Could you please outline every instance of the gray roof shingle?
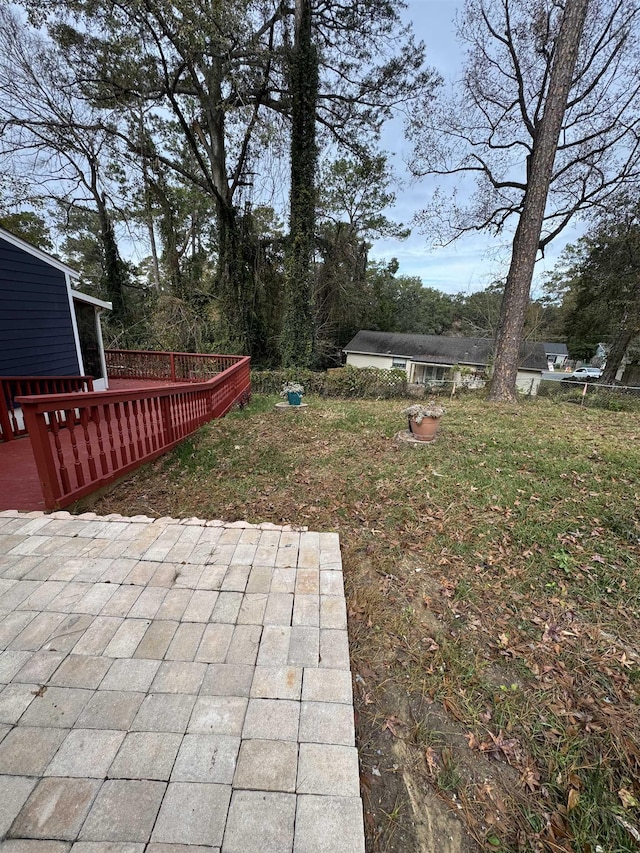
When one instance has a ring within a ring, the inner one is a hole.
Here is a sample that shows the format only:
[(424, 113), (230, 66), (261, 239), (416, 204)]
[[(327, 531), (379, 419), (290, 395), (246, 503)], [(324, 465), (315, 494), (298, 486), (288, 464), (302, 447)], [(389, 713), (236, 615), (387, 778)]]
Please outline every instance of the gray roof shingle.
[[(435, 364), (485, 366), (489, 363), (494, 345), (493, 339), (393, 333), (362, 330), (344, 348), (344, 353), (361, 353), (381, 355), (401, 356), (419, 362)], [(540, 371), (548, 369), (544, 343), (524, 343), (520, 351), (519, 368), (529, 370)]]
[(552, 342), (546, 342), (543, 344), (546, 353), (548, 354), (561, 355), (568, 356), (568, 349), (566, 343)]

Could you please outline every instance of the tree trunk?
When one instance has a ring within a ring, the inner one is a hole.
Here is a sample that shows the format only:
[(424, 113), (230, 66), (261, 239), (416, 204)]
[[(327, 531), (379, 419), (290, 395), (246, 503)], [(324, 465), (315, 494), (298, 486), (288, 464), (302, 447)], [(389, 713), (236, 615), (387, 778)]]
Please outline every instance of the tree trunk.
[(566, 0), (565, 9), (555, 49), (544, 113), (535, 132), (526, 192), (513, 243), (512, 256), (503, 299), (496, 341), (494, 369), (489, 398), (493, 402), (514, 402), (516, 398), (516, 382), (520, 349), (533, 272), (537, 254), (552, 170), (586, 16), (589, 0)]
[(624, 315), (607, 357), (606, 364), (600, 380), (600, 384), (605, 385), (613, 385), (619, 368), (630, 344), (633, 339), (640, 331), (636, 328), (631, 328), (629, 322), (629, 311), (627, 310)]
[[(234, 205), (233, 192), (227, 173), (225, 116), (226, 110), (223, 94), (221, 59), (213, 59), (208, 78), (208, 89), (211, 94), (206, 115), (209, 168), (215, 198), (218, 230), (218, 258), (216, 276), (217, 291), (220, 307), (222, 333), (225, 345), (238, 353), (253, 355), (253, 340), (252, 317), (256, 288), (254, 260), (258, 245), (252, 230), (246, 227), (248, 219), (240, 214)], [(198, 125), (196, 135), (201, 138), (205, 138), (202, 130)]]
[(254, 305), (256, 297), (256, 258), (258, 244), (252, 229), (250, 217), (239, 216), (233, 205), (218, 205), (219, 230), (218, 267), (218, 291), (223, 318), (224, 332), (227, 344), (235, 352), (253, 355), (256, 342), (256, 330)]
[(169, 284), (171, 294), (177, 298), (181, 299), (185, 297), (183, 285), (183, 279), (176, 236), (176, 227), (174, 211), (174, 204), (166, 193), (166, 187), (158, 186), (156, 196), (161, 208), (160, 230), (163, 252), (162, 260), (166, 278)]
[(124, 293), (124, 289), (126, 285), (126, 275), (123, 263), (119, 253), (112, 222), (103, 200), (98, 198), (97, 209), (98, 218), (100, 225), (100, 237), (102, 245), (103, 271), (103, 283), (112, 304), (112, 312), (110, 317), (115, 324), (125, 328), (128, 317)]
[(154, 287), (157, 293), (159, 293), (161, 288), (160, 270), (155, 233), (154, 223), (152, 214), (149, 208), (147, 210), (147, 225), (151, 254), (153, 279)]
[[(153, 211), (151, 200), (151, 193), (152, 191), (149, 179), (147, 158), (143, 155), (141, 159), (143, 178), (143, 191), (144, 205), (152, 262), (152, 269), (154, 286), (157, 293), (159, 293), (161, 289), (160, 267), (157, 249)], [(139, 115), (139, 120), (141, 145), (145, 137), (144, 130), (144, 114), (141, 107)]]
[(318, 58), (316, 49), (312, 42), (312, 0), (295, 0), (295, 35), (290, 74), (292, 105), (290, 214), (290, 238), (287, 262), (287, 282), (282, 339), (282, 359), (285, 366), (309, 367), (312, 361), (314, 332), (313, 323), (312, 288), (316, 198), (315, 185), (315, 174), (317, 158), (316, 133), (316, 106), (318, 90)]

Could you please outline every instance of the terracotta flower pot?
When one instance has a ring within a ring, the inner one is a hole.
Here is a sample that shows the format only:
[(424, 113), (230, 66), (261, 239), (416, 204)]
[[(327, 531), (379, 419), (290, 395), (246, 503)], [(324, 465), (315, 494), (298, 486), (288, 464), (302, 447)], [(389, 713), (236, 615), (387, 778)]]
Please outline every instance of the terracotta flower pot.
[(418, 441), (431, 442), (435, 440), (441, 418), (439, 417), (423, 417), (420, 423), (417, 423), (414, 417), (409, 417), (409, 429)]

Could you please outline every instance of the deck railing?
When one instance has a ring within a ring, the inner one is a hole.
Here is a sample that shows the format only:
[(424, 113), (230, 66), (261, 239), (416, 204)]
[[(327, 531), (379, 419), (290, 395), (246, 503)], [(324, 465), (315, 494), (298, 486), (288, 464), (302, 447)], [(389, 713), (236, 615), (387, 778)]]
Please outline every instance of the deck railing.
[(0, 438), (4, 441), (10, 441), (27, 433), (20, 405), (16, 405), (16, 398), (23, 396), (76, 393), (93, 391), (93, 378), (86, 376), (9, 376), (0, 378)]
[(22, 397), (18, 400), (23, 410), (26, 427), (31, 439), (37, 468), (47, 509), (61, 508), (112, 482), (135, 468), (160, 456), (208, 421), (226, 414), (233, 405), (247, 399), (250, 394), (250, 358), (235, 356), (231, 365), (208, 381), (137, 390)]
[(146, 379), (193, 382), (202, 381), (212, 378), (237, 362), (239, 357), (232, 355), (180, 353), (109, 349), (105, 353), (108, 377), (119, 378)]

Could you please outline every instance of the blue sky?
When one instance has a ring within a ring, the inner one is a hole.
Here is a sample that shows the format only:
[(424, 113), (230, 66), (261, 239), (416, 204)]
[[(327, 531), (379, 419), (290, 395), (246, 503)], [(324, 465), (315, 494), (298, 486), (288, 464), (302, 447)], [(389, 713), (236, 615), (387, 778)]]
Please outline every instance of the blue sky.
[[(411, 181), (404, 165), (411, 149), (404, 139), (402, 121), (397, 121), (384, 132), (382, 145), (391, 155), (391, 163), (403, 179), (403, 187), (397, 191), (396, 207), (387, 213), (390, 217), (412, 227), (412, 235), (406, 241), (390, 240), (376, 241), (370, 253), (371, 260), (398, 258), (400, 265), (399, 274), (419, 276), (425, 285), (450, 293), (471, 292), (485, 288), (497, 278), (505, 277), (508, 268), (510, 249), (509, 234), (497, 240), (491, 235), (471, 234), (449, 246), (431, 250), (427, 236), (420, 234), (412, 223), (414, 214), (425, 206), (429, 196), (429, 180)], [(425, 42), (427, 49), (427, 60), (443, 77), (446, 85), (459, 76), (461, 69), (461, 49), (455, 37), (455, 11), (463, 6), (462, 0), (407, 0), (407, 8), (404, 12), (404, 19), (412, 22), (417, 38)], [(542, 273), (552, 268), (564, 245), (577, 239), (579, 231), (569, 229), (547, 249), (546, 257), (537, 263), (533, 292)]]

